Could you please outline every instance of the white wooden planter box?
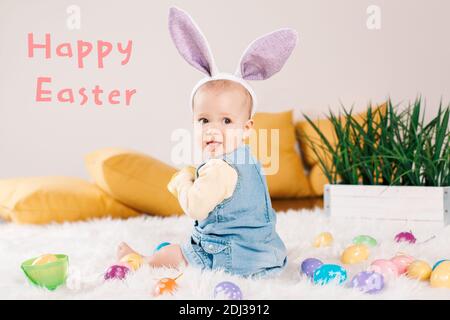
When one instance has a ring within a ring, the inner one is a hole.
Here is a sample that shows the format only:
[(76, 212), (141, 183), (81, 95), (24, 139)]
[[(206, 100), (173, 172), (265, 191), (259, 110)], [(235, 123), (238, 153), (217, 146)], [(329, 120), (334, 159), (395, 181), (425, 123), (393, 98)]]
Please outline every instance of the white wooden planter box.
[(383, 186), (361, 185), (347, 185), (327, 184), (324, 188), (324, 205), (326, 213), (330, 216), (337, 217), (379, 219), (400, 220), (431, 221), (439, 221), (446, 225), (450, 223), (450, 187), (426, 187), (404, 186)]

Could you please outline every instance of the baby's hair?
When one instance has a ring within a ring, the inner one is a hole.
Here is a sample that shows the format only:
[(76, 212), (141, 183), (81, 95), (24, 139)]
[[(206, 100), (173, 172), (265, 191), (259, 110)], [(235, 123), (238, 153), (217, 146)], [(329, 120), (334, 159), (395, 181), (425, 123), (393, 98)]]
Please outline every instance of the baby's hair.
[(252, 98), (250, 94), (246, 88), (240, 84), (234, 81), (226, 79), (220, 79), (216, 80), (212, 80), (207, 82), (200, 87), (197, 91), (197, 92), (201, 90), (201, 89), (224, 90), (235, 88), (237, 88), (243, 92), (245, 96), (245, 105), (248, 110), (248, 119), (251, 119), (252, 103)]

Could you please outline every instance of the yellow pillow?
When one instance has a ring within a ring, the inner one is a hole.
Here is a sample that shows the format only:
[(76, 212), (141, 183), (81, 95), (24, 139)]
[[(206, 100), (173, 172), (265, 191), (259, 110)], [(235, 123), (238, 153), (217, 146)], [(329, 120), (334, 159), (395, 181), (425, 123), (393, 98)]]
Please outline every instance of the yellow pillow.
[(96, 186), (86, 181), (80, 179), (68, 177), (30, 177), (32, 178), (0, 179), (0, 216), (8, 220), (19, 223), (34, 224), (44, 224), (52, 222), (59, 222), (83, 220), (93, 218), (99, 218), (107, 216), (118, 218), (125, 218), (138, 215), (136, 211), (116, 201)]
[(104, 148), (88, 154), (85, 158), (85, 163), (91, 176), (99, 187), (119, 201), (141, 212), (162, 216), (179, 215), (183, 213), (177, 199), (168, 191), (167, 186), (172, 175), (178, 170), (158, 160), (144, 154), (129, 150), (117, 148)]
[(329, 181), (325, 174), (323, 172), (322, 167), (318, 164), (316, 164), (311, 167), (311, 169), (309, 173), (309, 179), (312, 191), (315, 196), (319, 196), (323, 195), (324, 190), (324, 186), (329, 183)]
[[(275, 113), (256, 113), (254, 117), (254, 129), (246, 141), (250, 146), (252, 153), (260, 162), (265, 172), (269, 191), (272, 198), (292, 198), (309, 196), (312, 194), (308, 179), (305, 173), (302, 160), (296, 148), (297, 143), (294, 124), (293, 123), (293, 113), (291, 109), (290, 111)], [(279, 134), (277, 139), (276, 131), (271, 131), (271, 129), (278, 129)], [(275, 134), (272, 139), (272, 133)]]
[[(298, 121), (296, 124), (296, 128), (301, 149), (304, 161), (305, 160), (306, 165), (313, 166), (319, 162), (313, 148), (310, 143), (310, 140), (314, 142), (318, 146), (317, 151), (322, 151), (321, 147), (325, 147), (321, 140), (320, 136), (313, 127), (305, 120), (303, 121)], [(327, 119), (317, 119), (319, 120), (314, 120), (314, 124), (319, 128), (321, 132), (331, 143), (335, 143), (335, 136), (333, 124)]]
[[(323, 195), (323, 186), (329, 182), (322, 170), (318, 159), (309, 141), (313, 141), (316, 146), (318, 152), (322, 152), (325, 157), (328, 153), (319, 135), (308, 121), (303, 120), (297, 122), (295, 126), (297, 131), (297, 136), (300, 143), (302, 154), (307, 165), (311, 168), (309, 178), (312, 191), (314, 195)], [(332, 145), (336, 145), (336, 138), (333, 124), (327, 119), (314, 120), (314, 124), (319, 128), (321, 132), (328, 140)], [(383, 114), (385, 114), (387, 109), (386, 103), (385, 103), (373, 109), (372, 113), (375, 113), (374, 120), (376, 122), (380, 121), (380, 117), (378, 110)], [(363, 125), (366, 118), (367, 112), (362, 112), (353, 116), (356, 121), (361, 125)], [(345, 122), (345, 116), (341, 116), (341, 121)]]

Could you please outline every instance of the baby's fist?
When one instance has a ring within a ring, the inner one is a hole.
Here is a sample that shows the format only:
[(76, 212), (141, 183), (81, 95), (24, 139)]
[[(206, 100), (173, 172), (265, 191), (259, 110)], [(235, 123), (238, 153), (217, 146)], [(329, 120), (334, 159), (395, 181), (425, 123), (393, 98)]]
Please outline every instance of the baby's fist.
[(192, 166), (188, 166), (183, 168), (179, 171), (174, 174), (173, 175), (167, 186), (169, 191), (170, 192), (176, 197), (178, 198), (178, 190), (180, 186), (187, 182), (191, 182), (195, 180), (195, 178), (196, 168)]
[(196, 171), (196, 167), (192, 166), (186, 166), (180, 170), (180, 174), (190, 175), (192, 181), (196, 180), (195, 179)]

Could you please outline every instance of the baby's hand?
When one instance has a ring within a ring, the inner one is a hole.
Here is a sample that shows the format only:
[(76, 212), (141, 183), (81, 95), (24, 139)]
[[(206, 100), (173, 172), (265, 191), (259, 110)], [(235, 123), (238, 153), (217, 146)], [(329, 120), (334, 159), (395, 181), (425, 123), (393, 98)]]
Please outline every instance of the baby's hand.
[(187, 182), (193, 182), (195, 179), (196, 168), (193, 166), (187, 166), (182, 169), (174, 174), (168, 184), (168, 189), (174, 196), (178, 198), (178, 192), (179, 186)]

